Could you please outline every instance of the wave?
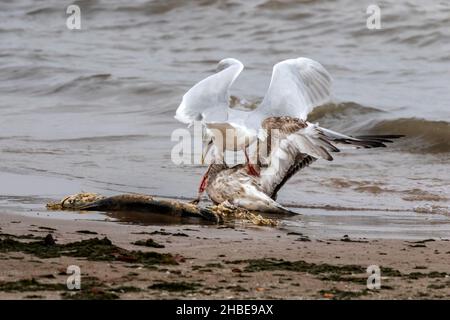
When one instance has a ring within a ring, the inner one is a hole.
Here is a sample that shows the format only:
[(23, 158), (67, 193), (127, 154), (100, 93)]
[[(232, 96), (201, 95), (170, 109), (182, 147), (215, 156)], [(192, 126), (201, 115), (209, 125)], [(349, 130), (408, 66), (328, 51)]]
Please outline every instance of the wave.
[[(322, 126), (351, 135), (374, 134), (396, 134), (405, 136), (406, 137), (396, 142), (394, 146), (400, 150), (415, 153), (446, 153), (450, 152), (450, 122), (442, 121), (437, 121), (415, 118), (408, 118), (386, 119), (389, 113), (373, 107), (364, 106), (354, 102), (342, 102), (340, 103), (329, 103), (316, 108), (308, 115), (308, 121), (313, 122), (318, 122)], [(231, 100), (231, 105), (235, 108), (245, 110), (251, 110), (257, 107), (260, 101), (246, 101), (232, 95)]]
[(162, 15), (183, 7), (201, 7), (206, 10), (209, 7), (218, 7), (223, 9), (227, 9), (235, 6), (239, 6), (241, 4), (229, 1), (211, 0), (197, 0), (193, 1), (173, 0), (152, 0), (150, 1), (146, 1), (139, 3), (131, 3), (124, 5), (120, 5), (113, 8), (114, 11), (123, 12), (139, 13), (143, 13), (146, 15)]
[(373, 113), (382, 113), (382, 110), (371, 107), (363, 106), (357, 103), (353, 102), (343, 102), (341, 103), (330, 103), (320, 106), (316, 108), (310, 113), (308, 117), (308, 121), (314, 122), (316, 121), (330, 119), (339, 119), (351, 117)]
[(299, 4), (308, 3), (315, 3), (320, 1), (314, 0), (287, 0), (289, 1), (283, 0), (268, 0), (258, 5), (257, 7), (263, 9), (277, 10), (284, 9), (289, 9), (298, 7)]
[(346, 131), (346, 133), (371, 134), (394, 134), (405, 135), (405, 138), (395, 143), (401, 150), (416, 153), (420, 152), (427, 153), (446, 153), (450, 152), (450, 122), (442, 121), (437, 121), (415, 118), (408, 118), (386, 119), (388, 113), (372, 107), (363, 106), (353, 102), (346, 102), (342, 103), (330, 103), (317, 108), (309, 115), (308, 120), (314, 122), (320, 122), (322, 126), (327, 126), (333, 129)]
[(401, 119), (383, 120), (373, 123), (368, 129), (368, 133), (383, 134), (389, 133), (392, 134), (400, 134), (405, 135), (404, 141), (401, 145), (402, 148), (408, 151), (416, 153), (446, 153), (450, 152), (450, 123), (443, 121), (435, 121), (423, 119), (411, 118), (399, 118)]
[(144, 134), (125, 134), (121, 135), (114, 135), (96, 136), (92, 136), (72, 138), (47, 139), (25, 139), (25, 141), (41, 142), (64, 143), (70, 142), (95, 143), (107, 143), (127, 141), (144, 140), (148, 140), (151, 136)]
[(40, 7), (42, 8), (33, 9), (29, 11), (26, 12), (26, 14), (32, 16), (34, 15), (47, 14), (59, 12), (58, 11), (59, 8), (55, 7)]
[[(46, 92), (46, 94), (53, 94), (62, 92), (67, 91), (72, 91), (76, 89), (81, 86), (84, 89), (89, 90), (93, 90), (93, 85), (98, 86), (101, 84), (105, 86), (106, 81), (110, 80), (112, 75), (107, 73), (103, 74), (96, 74), (88, 76), (81, 76), (70, 80), (51, 89), (50, 91)], [(95, 91), (99, 88), (95, 87)]]

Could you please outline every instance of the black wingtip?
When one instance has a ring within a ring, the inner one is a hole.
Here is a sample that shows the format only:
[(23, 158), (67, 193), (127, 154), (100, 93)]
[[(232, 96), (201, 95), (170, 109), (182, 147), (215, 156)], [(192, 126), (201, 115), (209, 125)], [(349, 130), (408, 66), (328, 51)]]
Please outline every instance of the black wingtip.
[(364, 135), (360, 136), (357, 136), (356, 138), (364, 140), (370, 140), (377, 141), (393, 143), (392, 139), (396, 139), (401, 138), (406, 136), (404, 135)]

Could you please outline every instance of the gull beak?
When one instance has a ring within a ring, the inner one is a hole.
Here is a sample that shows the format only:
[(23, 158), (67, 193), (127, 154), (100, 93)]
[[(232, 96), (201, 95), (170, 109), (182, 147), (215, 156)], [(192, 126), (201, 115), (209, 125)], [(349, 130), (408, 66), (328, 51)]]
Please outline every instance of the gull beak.
[(201, 158), (201, 163), (202, 165), (205, 164), (205, 160), (213, 144), (213, 140), (211, 139), (207, 142), (203, 142)]

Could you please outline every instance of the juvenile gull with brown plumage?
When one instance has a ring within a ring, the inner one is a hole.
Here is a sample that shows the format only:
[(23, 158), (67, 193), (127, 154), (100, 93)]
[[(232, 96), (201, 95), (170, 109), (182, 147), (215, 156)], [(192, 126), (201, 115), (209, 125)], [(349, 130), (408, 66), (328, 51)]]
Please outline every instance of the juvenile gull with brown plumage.
[[(280, 142), (276, 145), (269, 145), (269, 158), (267, 164), (256, 164), (260, 173), (257, 177), (249, 173), (245, 165), (238, 165), (231, 167), (223, 163), (223, 159), (215, 157), (206, 175), (206, 185), (205, 189), (212, 201), (217, 204), (226, 204), (254, 211), (278, 213), (294, 213), (276, 202), (278, 192), (292, 176), (318, 159), (318, 158), (297, 148), (295, 139), (288, 138), (302, 128), (306, 129), (307, 125), (303, 120), (287, 117), (272, 117), (264, 120), (263, 127), (269, 132), (278, 132)], [(375, 136), (366, 136), (353, 138), (343, 137), (330, 137), (319, 131), (321, 142), (328, 147), (323, 147), (320, 156), (328, 160), (333, 160), (329, 152), (339, 152), (338, 145), (355, 145), (359, 148), (370, 148), (385, 147), (385, 143), (389, 143), (394, 139), (400, 137), (395, 135)], [(271, 130), (276, 127), (280, 131)]]

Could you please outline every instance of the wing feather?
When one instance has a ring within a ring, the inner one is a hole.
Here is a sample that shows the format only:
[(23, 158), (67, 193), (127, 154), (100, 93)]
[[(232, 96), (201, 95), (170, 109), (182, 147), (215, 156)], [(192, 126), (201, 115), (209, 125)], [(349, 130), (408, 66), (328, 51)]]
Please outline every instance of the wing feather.
[[(321, 158), (330, 161), (334, 160), (329, 152), (338, 152), (341, 150), (336, 145), (349, 145), (355, 148), (371, 148), (386, 147), (385, 143), (390, 143), (393, 139), (400, 138), (400, 135), (363, 136), (353, 137), (330, 130), (297, 118), (285, 117), (270, 117), (265, 120), (262, 125), (262, 129), (266, 138), (257, 142), (260, 144), (270, 141), (269, 147), (263, 150), (268, 150), (267, 154), (258, 154), (260, 163), (267, 163), (267, 172), (274, 175), (283, 176), (286, 169), (291, 166), (294, 160), (299, 154), (317, 159)], [(273, 179), (267, 178), (265, 184), (269, 186)]]
[(308, 58), (299, 58), (295, 59), (289, 59), (276, 64), (273, 69), (271, 82), (268, 90), (262, 102), (255, 112), (261, 114), (260, 121), (269, 116), (289, 116), (305, 120), (314, 107), (325, 103), (329, 100), (331, 91), (331, 77), (324, 67), (318, 62)]
[(201, 121), (205, 122), (212, 121), (226, 121), (228, 117), (229, 102), (230, 98), (229, 89), (244, 67), (240, 61), (231, 58), (227, 58), (219, 62), (218, 68), (218, 72), (204, 79), (193, 86), (183, 97), (181, 103), (176, 111), (175, 118), (181, 122), (191, 124), (195, 121)]

